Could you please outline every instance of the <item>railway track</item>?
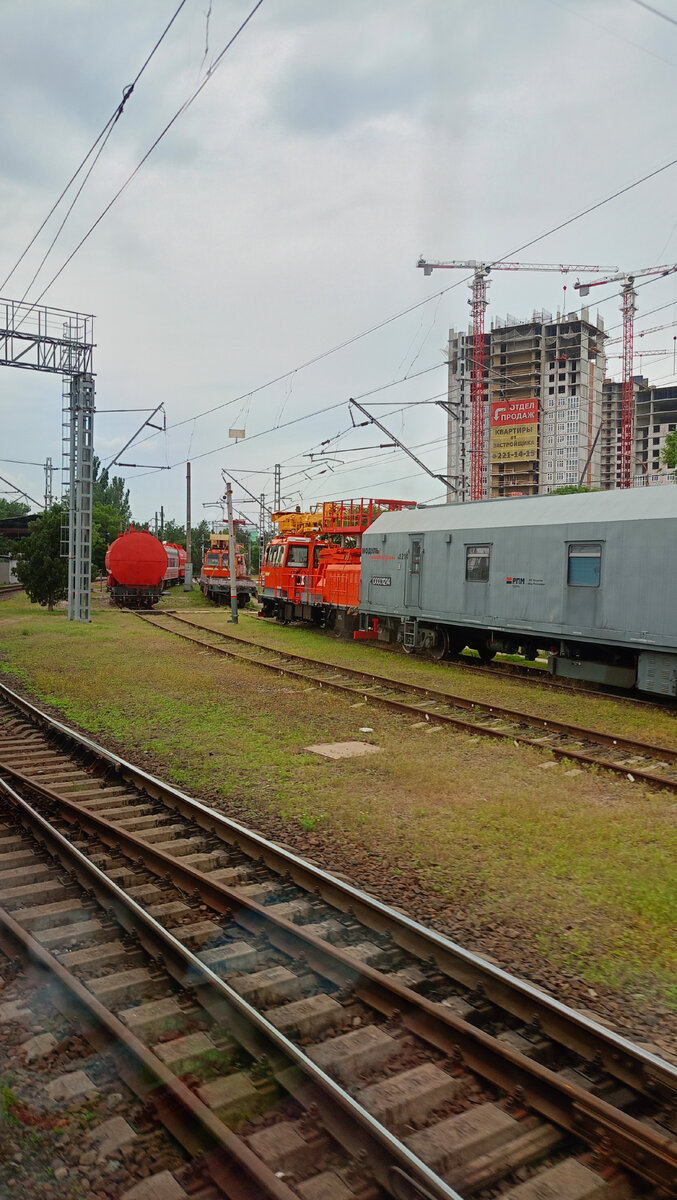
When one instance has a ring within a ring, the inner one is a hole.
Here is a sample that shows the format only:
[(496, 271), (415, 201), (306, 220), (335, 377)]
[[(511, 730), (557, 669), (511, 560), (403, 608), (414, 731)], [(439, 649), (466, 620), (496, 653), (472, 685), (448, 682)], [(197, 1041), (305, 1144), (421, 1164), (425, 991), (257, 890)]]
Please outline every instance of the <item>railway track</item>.
[(449, 725), (473, 734), (492, 737), (529, 745), (546, 750), (555, 757), (595, 767), (677, 792), (677, 750), (587, 729), (560, 721), (471, 700), (442, 691), (393, 680), (354, 668), (339, 667), (288, 651), (281, 652), (203, 625), (179, 613), (136, 614), (152, 625), (210, 650), (277, 672), (282, 673), (350, 694), (426, 721)]
[(23, 585), (17, 584), (11, 584), (0, 587), (0, 600), (24, 591)]
[(343, 881), (120, 759), (0, 685), (0, 784), (4, 825), (0, 863), (0, 936), (56, 974), (101, 1036), (109, 1039), (175, 1135), (203, 1158), (214, 1184), (229, 1198), (273, 1196), (278, 1200), (422, 1200), (497, 1195), (514, 1200), (618, 1200), (677, 1196), (677, 1069)]

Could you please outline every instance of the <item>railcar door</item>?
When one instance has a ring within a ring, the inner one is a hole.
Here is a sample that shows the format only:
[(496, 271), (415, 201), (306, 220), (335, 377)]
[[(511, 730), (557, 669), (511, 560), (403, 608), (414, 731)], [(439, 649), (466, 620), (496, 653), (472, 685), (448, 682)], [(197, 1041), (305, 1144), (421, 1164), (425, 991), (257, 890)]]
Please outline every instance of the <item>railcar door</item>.
[(603, 619), (600, 607), (603, 582), (603, 558), (604, 542), (602, 538), (594, 541), (582, 542), (567, 542), (566, 547), (566, 583), (565, 622), (573, 632), (587, 634), (597, 629), (603, 628)]
[(420, 609), (421, 603), (421, 578), (424, 549), (424, 539), (422, 534), (409, 535), (409, 546), (405, 592), (405, 604), (408, 609)]

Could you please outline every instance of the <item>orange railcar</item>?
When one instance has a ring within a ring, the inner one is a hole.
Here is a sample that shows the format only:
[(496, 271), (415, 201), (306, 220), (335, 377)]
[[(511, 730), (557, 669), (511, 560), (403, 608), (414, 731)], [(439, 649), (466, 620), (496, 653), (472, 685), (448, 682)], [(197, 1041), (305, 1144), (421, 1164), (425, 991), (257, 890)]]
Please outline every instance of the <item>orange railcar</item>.
[(360, 499), (325, 503), (308, 512), (288, 512), (272, 514), (281, 531), (268, 545), (260, 573), (260, 591), (263, 605), (261, 615), (284, 621), (300, 619), (348, 633), (357, 630), (360, 593), (360, 571), (362, 536), (380, 513), (416, 506), (411, 501)]

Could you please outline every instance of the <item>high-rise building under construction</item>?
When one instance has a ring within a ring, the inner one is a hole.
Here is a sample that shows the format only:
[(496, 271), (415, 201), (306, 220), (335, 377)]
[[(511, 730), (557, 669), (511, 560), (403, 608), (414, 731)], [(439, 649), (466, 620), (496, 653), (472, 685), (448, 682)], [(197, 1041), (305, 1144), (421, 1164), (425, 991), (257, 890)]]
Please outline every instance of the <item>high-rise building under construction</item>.
[[(512, 316), (492, 321), (491, 332), (484, 334), (485, 416), (483, 478), (485, 495), (492, 497), (546, 493), (559, 486), (582, 483), (599, 487), (601, 458), (602, 389), (605, 369), (603, 320), (591, 321), (588, 308), (578, 312), (553, 316), (546, 311), (534, 312), (530, 319), (520, 320)], [(447, 474), (457, 487), (448, 497), (459, 502), (470, 498), (472, 331), (462, 333), (451, 329), (449, 334), (448, 437)]]

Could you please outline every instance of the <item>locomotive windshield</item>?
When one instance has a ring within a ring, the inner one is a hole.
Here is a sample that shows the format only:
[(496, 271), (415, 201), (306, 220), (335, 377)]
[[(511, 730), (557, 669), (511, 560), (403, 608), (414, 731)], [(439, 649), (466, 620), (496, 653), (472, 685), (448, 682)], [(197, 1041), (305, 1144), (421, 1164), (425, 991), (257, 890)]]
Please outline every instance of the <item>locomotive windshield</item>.
[(309, 549), (308, 545), (291, 545), (288, 550), (286, 562), (286, 566), (303, 567), (308, 567), (308, 561)]
[(208, 552), (205, 558), (205, 566), (214, 566), (219, 567), (220, 557), (218, 552)]

